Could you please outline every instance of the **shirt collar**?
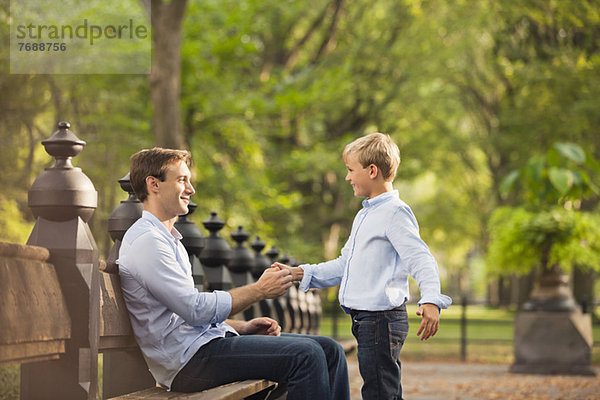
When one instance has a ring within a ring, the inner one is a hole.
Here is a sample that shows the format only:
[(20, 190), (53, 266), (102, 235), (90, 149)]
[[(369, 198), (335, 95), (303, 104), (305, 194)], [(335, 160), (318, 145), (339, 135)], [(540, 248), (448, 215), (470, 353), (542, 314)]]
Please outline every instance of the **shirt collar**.
[(399, 195), (397, 190), (391, 190), (393, 191), (385, 192), (373, 198), (363, 200), (362, 205), (366, 208), (374, 206), (380, 204), (393, 198), (399, 198)]
[(148, 211), (144, 210), (142, 214), (142, 218), (149, 220), (152, 224), (162, 231), (163, 233), (173, 237), (173, 238), (180, 241), (183, 237), (174, 226), (170, 233), (167, 229), (160, 221), (155, 215)]

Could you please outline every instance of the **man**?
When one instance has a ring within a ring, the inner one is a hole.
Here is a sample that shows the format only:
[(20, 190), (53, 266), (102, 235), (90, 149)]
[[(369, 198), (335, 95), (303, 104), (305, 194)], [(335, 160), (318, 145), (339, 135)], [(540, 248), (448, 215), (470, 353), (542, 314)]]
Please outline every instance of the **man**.
[(288, 399), (349, 399), (349, 393), (346, 361), (341, 346), (331, 339), (315, 336), (280, 334), (281, 329), (276, 321), (269, 318), (258, 318), (248, 321), (236, 321), (228, 319), (257, 301), (282, 296), (292, 284), (292, 276), (288, 270), (267, 269), (257, 282), (228, 291), (198, 292), (194, 287), (189, 260), (174, 224), (178, 216), (187, 214), (190, 197), (194, 194), (189, 167), (190, 155), (187, 151), (154, 148), (136, 153), (131, 157), (130, 178), (133, 189), (144, 207), (143, 216), (126, 232), (121, 245), (118, 262), (122, 288), (135, 336), (151, 372), (158, 383), (169, 390), (186, 392), (199, 391), (234, 381), (249, 379), (265, 379), (287, 383)]

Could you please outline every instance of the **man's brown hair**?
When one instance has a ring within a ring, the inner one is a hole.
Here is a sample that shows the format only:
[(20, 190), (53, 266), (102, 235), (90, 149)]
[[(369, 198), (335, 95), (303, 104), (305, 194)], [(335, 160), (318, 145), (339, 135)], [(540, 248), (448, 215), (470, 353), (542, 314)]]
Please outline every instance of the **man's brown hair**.
[(394, 180), (400, 161), (400, 153), (398, 148), (389, 135), (381, 133), (372, 133), (365, 136), (361, 137), (346, 145), (343, 152), (343, 158), (346, 162), (348, 155), (354, 158), (365, 168), (372, 164), (376, 165), (380, 170), (384, 179), (388, 181)]
[(189, 166), (191, 162), (191, 153), (186, 150), (178, 150), (155, 147), (154, 148), (142, 150), (132, 155), (130, 159), (130, 181), (133, 189), (138, 199), (143, 202), (148, 198), (148, 192), (146, 184), (146, 177), (152, 176), (164, 182), (166, 169), (173, 163), (179, 161), (184, 161)]

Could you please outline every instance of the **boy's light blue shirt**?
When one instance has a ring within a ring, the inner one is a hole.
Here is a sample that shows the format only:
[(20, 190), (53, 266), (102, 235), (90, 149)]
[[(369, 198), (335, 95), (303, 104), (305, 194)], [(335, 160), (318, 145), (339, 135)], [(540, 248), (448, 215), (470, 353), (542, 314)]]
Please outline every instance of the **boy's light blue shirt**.
[(322, 288), (340, 285), (339, 294), (340, 303), (346, 312), (350, 309), (373, 311), (389, 310), (400, 306), (409, 299), (408, 275), (412, 276), (418, 284), (422, 296), (418, 304), (431, 303), (445, 310), (452, 302), (451, 298), (441, 293), (437, 263), (425, 243), (421, 240), (417, 221), (409, 206), (400, 199), (398, 192), (394, 190), (363, 201), (363, 206), (354, 219), (350, 236), (337, 259), (318, 264), (304, 264), (299, 266), (304, 270), (304, 276), (299, 287), (305, 291), (311, 288)]
[(118, 262), (122, 290), (129, 313), (133, 331), (151, 372), (158, 383), (169, 388), (175, 376), (186, 364), (201, 346), (218, 337), (224, 337), (227, 331), (236, 333), (232, 327), (223, 322), (230, 314), (232, 303), (231, 294), (222, 291), (206, 292), (198, 292), (194, 285), (188, 254), (180, 240), (182, 236), (174, 227), (171, 232), (150, 212), (144, 211), (143, 216), (130, 227), (124, 236), (120, 249)]

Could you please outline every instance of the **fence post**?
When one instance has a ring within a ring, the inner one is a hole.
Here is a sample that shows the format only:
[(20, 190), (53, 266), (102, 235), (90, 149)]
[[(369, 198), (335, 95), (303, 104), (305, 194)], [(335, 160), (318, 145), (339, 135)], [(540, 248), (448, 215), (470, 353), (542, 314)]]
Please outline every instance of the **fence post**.
[[(287, 301), (286, 302), (287, 310), (289, 314), (290, 318), (288, 326), (286, 328), (286, 332), (297, 333), (301, 324), (298, 305), (297, 296), (297, 282), (288, 289), (286, 296)], [(280, 259), (279, 262), (283, 264), (290, 265), (291, 258), (288, 254), (284, 254)]]
[(210, 217), (203, 222), (204, 227), (211, 232), (205, 241), (205, 246), (200, 255), (200, 259), (204, 267), (205, 265), (206, 290), (210, 291), (219, 290), (230, 290), (232, 286), (231, 276), (226, 266), (230, 261), (232, 256), (231, 248), (225, 239), (219, 236), (218, 232), (225, 226), (225, 222), (217, 217), (217, 213), (213, 211)]
[(82, 171), (71, 164), (71, 159), (82, 151), (85, 143), (69, 130), (69, 122), (59, 122), (57, 131), (48, 139), (41, 141), (47, 153), (56, 159), (55, 165), (42, 172), (34, 182), (28, 194), (28, 203), (36, 220), (34, 227), (27, 244), (45, 247), (50, 251), (50, 262), (55, 266), (61, 287), (64, 293), (72, 323), (72, 335), (66, 346), (66, 352), (59, 360), (25, 364), (21, 368), (21, 399), (97, 399), (98, 395), (99, 279), (99, 251), (88, 224), (97, 206), (97, 193), (91, 181)]
[[(281, 327), (282, 331), (289, 330), (291, 325), (291, 318), (290, 314), (288, 310), (289, 294), (289, 289), (285, 294), (275, 299), (274, 300), (274, 307), (278, 322)], [(280, 252), (274, 245), (265, 253), (272, 263), (276, 262), (278, 256)]]
[[(236, 242), (236, 246), (233, 249), (233, 255), (229, 265), (230, 270), (233, 283), (236, 287), (244, 286), (254, 282), (253, 278), (250, 272), (254, 265), (254, 256), (251, 250), (242, 244), (250, 238), (249, 233), (240, 226), (231, 234), (231, 238)], [(257, 305), (253, 303), (250, 307), (243, 311), (243, 316), (245, 320), (249, 320), (259, 315)]]
[(194, 213), (197, 207), (197, 204), (190, 202), (188, 206), (188, 213), (182, 216), (179, 216), (174, 226), (180, 233), (183, 237), (181, 241), (187, 251), (192, 269), (192, 274), (195, 286), (198, 291), (203, 291), (205, 288), (204, 278), (205, 276), (203, 267), (200, 261), (200, 255), (205, 245), (205, 240), (199, 227), (192, 221), (188, 220), (188, 216)]
[(466, 363), (467, 357), (467, 297), (463, 295), (461, 302), (462, 309), (461, 312), (461, 318), (460, 322), (461, 332), (461, 347), (460, 351), (461, 355), (461, 361)]

